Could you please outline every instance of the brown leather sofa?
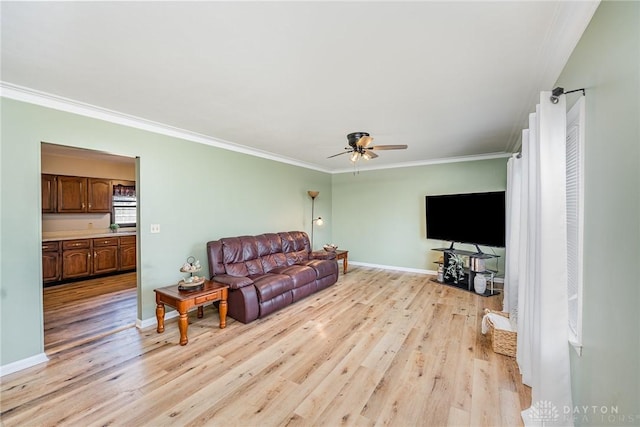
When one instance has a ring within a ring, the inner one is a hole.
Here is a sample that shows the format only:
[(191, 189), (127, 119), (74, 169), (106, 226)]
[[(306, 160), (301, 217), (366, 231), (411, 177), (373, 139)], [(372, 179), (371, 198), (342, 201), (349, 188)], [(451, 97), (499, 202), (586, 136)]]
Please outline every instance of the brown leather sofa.
[(228, 315), (244, 324), (266, 316), (303, 298), (336, 283), (338, 276), (338, 268), (334, 253), (322, 251), (312, 252), (308, 235), (300, 231), (270, 233), (254, 236), (229, 237), (207, 243), (210, 279), (229, 285), (228, 302)]

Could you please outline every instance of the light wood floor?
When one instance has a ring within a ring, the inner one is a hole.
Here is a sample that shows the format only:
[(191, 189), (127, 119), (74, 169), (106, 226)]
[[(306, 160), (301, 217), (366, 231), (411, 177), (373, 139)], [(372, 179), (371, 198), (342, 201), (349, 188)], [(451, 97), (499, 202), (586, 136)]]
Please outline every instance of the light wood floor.
[(134, 327), (137, 315), (136, 280), (136, 272), (127, 273), (60, 285), (47, 287), (43, 291), (44, 329), (44, 337), (45, 353), (50, 354), (127, 328)]
[(167, 321), (164, 334), (157, 334), (154, 326), (143, 330), (130, 328), (54, 353), (49, 362), (1, 378), (1, 421), (4, 426), (46, 425), (99, 426), (113, 425), (132, 426), (196, 425), (285, 426), (387, 425), (392, 426), (521, 426), (519, 412), (530, 404), (530, 390), (521, 384), (515, 360), (492, 352), (488, 339), (479, 332), (483, 307), (499, 308), (499, 297), (487, 298), (429, 281), (429, 276), (353, 266), (335, 285), (264, 319), (245, 325), (229, 318), (226, 329), (219, 330), (216, 310), (208, 306), (202, 319), (190, 312), (189, 345), (180, 347), (176, 318)]

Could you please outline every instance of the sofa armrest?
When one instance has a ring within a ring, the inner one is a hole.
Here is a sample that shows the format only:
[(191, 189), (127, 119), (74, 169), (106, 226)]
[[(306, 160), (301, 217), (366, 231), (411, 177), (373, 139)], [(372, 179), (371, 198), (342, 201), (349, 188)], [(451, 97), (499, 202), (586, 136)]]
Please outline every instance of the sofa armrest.
[(331, 252), (322, 250), (324, 251), (317, 251), (311, 252), (309, 258), (312, 259), (324, 259), (328, 260), (335, 259), (336, 255), (335, 252)]
[(221, 275), (216, 275), (212, 277), (212, 280), (225, 284), (229, 285), (229, 289), (238, 289), (250, 285), (254, 283), (250, 278), (246, 277), (230, 276), (232, 275), (223, 274)]

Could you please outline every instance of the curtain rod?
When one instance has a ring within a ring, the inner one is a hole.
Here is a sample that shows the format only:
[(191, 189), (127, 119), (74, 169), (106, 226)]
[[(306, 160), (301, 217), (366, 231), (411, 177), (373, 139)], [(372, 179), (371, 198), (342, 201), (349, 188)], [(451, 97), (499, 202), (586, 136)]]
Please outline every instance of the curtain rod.
[[(580, 91), (581, 91), (583, 96), (586, 96), (586, 92), (585, 88), (576, 89), (574, 90), (566, 91), (561, 87), (557, 87), (552, 90), (552, 97), (551, 95), (550, 100), (553, 104), (557, 104), (559, 100), (559, 96)], [(520, 152), (516, 154), (516, 158), (521, 158), (521, 152)]]
[(564, 88), (560, 87), (555, 87), (552, 92), (552, 97), (551, 95), (550, 100), (553, 104), (557, 104), (559, 99), (559, 96), (564, 94), (564, 95), (575, 92), (582, 91), (583, 96), (586, 96), (586, 92), (584, 88), (567, 91), (565, 92)]

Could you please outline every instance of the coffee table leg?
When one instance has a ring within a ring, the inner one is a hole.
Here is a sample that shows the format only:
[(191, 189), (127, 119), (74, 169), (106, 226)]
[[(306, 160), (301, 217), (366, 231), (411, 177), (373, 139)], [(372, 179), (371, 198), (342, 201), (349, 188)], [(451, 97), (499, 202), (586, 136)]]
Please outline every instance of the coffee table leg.
[(348, 260), (346, 256), (343, 259), (343, 274), (346, 274), (348, 269)]
[(157, 332), (160, 333), (164, 332), (164, 322), (165, 308), (164, 304), (160, 303), (158, 303), (156, 308), (157, 326)]
[(218, 307), (219, 311), (220, 327), (221, 329), (226, 327), (227, 304), (227, 300), (221, 300)]
[(186, 345), (188, 342), (187, 332), (188, 326), (188, 318), (187, 313), (185, 310), (184, 312), (180, 312), (178, 323), (180, 334), (180, 345)]
[(203, 306), (198, 306), (197, 309), (197, 318), (202, 318), (203, 316)]

